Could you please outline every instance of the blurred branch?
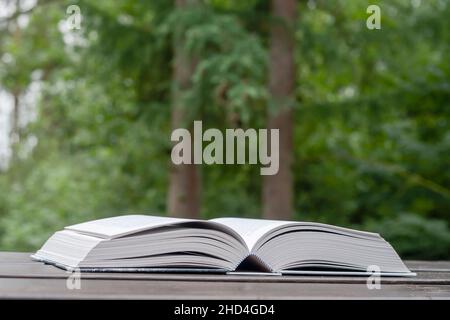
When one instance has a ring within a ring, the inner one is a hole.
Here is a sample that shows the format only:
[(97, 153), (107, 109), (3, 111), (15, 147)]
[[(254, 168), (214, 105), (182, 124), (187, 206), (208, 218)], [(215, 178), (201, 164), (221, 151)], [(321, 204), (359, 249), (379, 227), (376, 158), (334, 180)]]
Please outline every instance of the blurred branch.
[(323, 108), (348, 107), (350, 106), (359, 107), (363, 104), (379, 101), (386, 101), (386, 99), (393, 98), (407, 94), (417, 94), (415, 95), (428, 94), (434, 92), (438, 92), (450, 94), (450, 87), (447, 83), (441, 82), (443, 83), (437, 83), (430, 85), (409, 83), (393, 90), (388, 91), (384, 90), (383, 93), (379, 92), (368, 95), (360, 95), (354, 98), (340, 101), (322, 101), (303, 103), (296, 106), (303, 111), (308, 110), (314, 111), (317, 108)]
[(1, 19), (0, 20), (0, 25), (4, 24), (8, 24), (9, 22), (14, 20), (20, 16), (21, 15), (28, 14), (30, 13), (39, 6), (42, 5), (47, 5), (58, 1), (62, 3), (64, 1), (58, 0), (40, 0), (42, 1), (37, 1), (36, 5), (26, 10), (17, 10), (11, 15), (5, 18)]
[(83, 6), (88, 8), (93, 12), (98, 15), (110, 21), (112, 21), (119, 25), (123, 28), (129, 29), (134, 31), (141, 32), (145, 34), (150, 34), (151, 32), (152, 31), (147, 28), (149, 27), (139, 25), (135, 23), (130, 24), (128, 25), (120, 24), (117, 19), (117, 16), (116, 16), (105, 10), (100, 6), (95, 3), (83, 0), (80, 0), (80, 5), (82, 4)]
[(409, 171), (400, 165), (387, 163), (376, 161), (369, 159), (365, 159), (357, 158), (345, 153), (334, 154), (338, 158), (344, 159), (371, 167), (375, 167), (380, 169), (385, 172), (398, 175), (402, 177), (406, 180), (411, 183), (425, 188), (443, 196), (450, 199), (450, 190), (416, 173)]

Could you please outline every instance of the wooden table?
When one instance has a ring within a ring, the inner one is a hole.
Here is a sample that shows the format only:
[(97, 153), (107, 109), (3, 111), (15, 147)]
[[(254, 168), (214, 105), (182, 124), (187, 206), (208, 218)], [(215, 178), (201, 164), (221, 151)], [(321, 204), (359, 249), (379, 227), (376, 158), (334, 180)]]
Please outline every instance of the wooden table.
[(88, 273), (83, 273), (81, 277), (81, 289), (67, 289), (66, 283), (70, 274), (55, 267), (32, 261), (29, 257), (30, 253), (0, 252), (0, 298), (39, 299), (401, 299), (405, 298), (424, 299), (450, 299), (450, 261), (431, 262), (421, 261), (405, 261), (409, 268), (418, 274), (413, 278), (382, 278), (380, 289), (369, 290), (366, 285), (367, 278), (363, 277), (286, 276), (178, 274)]

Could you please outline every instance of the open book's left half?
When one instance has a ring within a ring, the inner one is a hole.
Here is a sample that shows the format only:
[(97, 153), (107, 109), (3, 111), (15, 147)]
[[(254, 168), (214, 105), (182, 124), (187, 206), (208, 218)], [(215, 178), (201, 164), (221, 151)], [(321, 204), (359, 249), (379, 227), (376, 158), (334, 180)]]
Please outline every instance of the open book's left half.
[(290, 274), (338, 272), (347, 273), (367, 273), (367, 266), (378, 265), (382, 274), (389, 275), (413, 275), (403, 263), (393, 248), (377, 234), (310, 222), (298, 222), (234, 218), (223, 218), (206, 221), (142, 215), (128, 215), (97, 220), (70, 226), (61, 231), (56, 232), (32, 258), (67, 269), (78, 268), (82, 271), (146, 271), (173, 272), (177, 271), (192, 272), (225, 272), (243, 269), (255, 271)]
[(78, 268), (92, 271), (106, 269), (172, 268), (181, 269), (207, 269), (234, 270), (248, 252), (244, 242), (236, 232), (220, 224), (207, 221), (140, 215), (128, 215), (87, 222), (67, 227), (63, 230), (55, 233), (33, 257), (38, 260), (53, 263), (61, 267)]

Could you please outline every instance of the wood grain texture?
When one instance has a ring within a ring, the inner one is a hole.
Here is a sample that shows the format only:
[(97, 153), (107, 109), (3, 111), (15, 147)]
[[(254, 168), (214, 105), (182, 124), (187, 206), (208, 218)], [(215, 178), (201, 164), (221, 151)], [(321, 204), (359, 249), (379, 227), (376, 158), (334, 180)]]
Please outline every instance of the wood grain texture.
[(366, 277), (284, 276), (241, 275), (183, 274), (127, 273), (83, 273), (81, 277), (81, 290), (67, 290), (66, 283), (70, 273), (52, 266), (32, 261), (29, 253), (0, 252), (0, 298), (51, 299), (384, 299), (450, 299), (450, 262), (444, 261), (437, 262), (419, 261), (406, 262), (409, 268), (418, 273), (418, 277), (406, 278), (381, 278), (381, 290), (369, 290), (366, 285)]

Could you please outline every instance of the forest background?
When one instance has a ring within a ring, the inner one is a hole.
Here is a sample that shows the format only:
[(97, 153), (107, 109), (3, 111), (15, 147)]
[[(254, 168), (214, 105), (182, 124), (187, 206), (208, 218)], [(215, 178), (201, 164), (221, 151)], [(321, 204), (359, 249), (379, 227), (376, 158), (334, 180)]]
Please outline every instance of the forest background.
[[(395, 247), (403, 258), (450, 259), (450, 63), (450, 1), (444, 0), (334, 0), (240, 0), (141, 0), (112, 1), (0, 0), (0, 250), (36, 250), (54, 232), (69, 224), (126, 213), (142, 213), (205, 218), (224, 216), (261, 217), (323, 222), (378, 232)], [(280, 172), (275, 176), (261, 177), (258, 165), (189, 165), (174, 167), (170, 160), (172, 129), (179, 127), (189, 128), (194, 120), (202, 120), (204, 128), (280, 128)], [(367, 7), (373, 4), (380, 6), (381, 29), (369, 30)]]

